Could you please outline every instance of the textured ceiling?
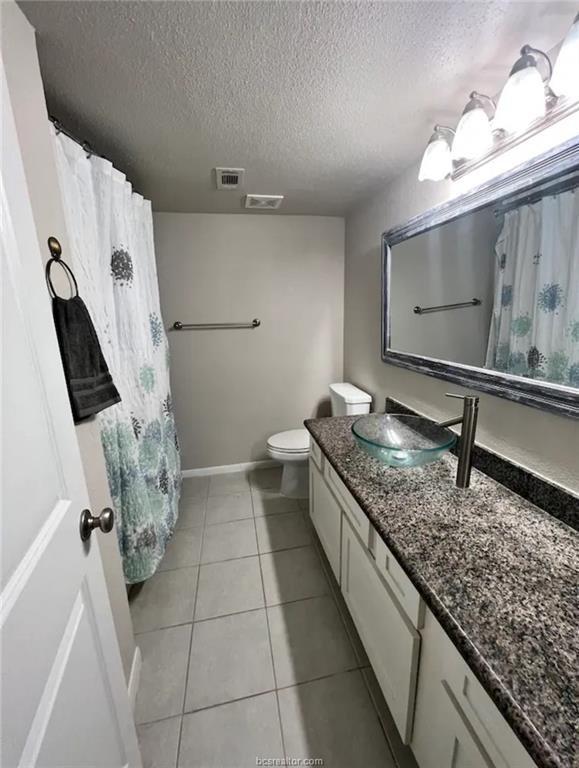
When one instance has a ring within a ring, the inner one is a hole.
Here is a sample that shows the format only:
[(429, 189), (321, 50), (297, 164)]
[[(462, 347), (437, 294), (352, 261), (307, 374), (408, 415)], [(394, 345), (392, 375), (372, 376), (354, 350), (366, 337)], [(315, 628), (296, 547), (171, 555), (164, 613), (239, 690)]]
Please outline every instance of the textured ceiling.
[(110, 2), (44, 1), (19, 3), (36, 30), (49, 111), (121, 168), (158, 211), (241, 212), (241, 193), (215, 191), (211, 168), (228, 165), (247, 168), (245, 190), (253, 193), (286, 195), (280, 213), (340, 215), (417, 159), (435, 121), (455, 123), (471, 89), (498, 92), (523, 42), (550, 48), (564, 35), (576, 11), (576, 2)]

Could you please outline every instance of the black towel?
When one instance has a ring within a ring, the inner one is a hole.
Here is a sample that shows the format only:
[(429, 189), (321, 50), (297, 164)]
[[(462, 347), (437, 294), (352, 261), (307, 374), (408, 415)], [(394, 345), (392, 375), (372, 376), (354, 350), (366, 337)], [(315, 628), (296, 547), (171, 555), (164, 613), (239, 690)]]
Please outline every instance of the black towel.
[(98, 338), (88, 311), (82, 299), (77, 295), (67, 300), (53, 295), (53, 316), (74, 419), (76, 423), (122, 400), (114, 384), (101, 350)]

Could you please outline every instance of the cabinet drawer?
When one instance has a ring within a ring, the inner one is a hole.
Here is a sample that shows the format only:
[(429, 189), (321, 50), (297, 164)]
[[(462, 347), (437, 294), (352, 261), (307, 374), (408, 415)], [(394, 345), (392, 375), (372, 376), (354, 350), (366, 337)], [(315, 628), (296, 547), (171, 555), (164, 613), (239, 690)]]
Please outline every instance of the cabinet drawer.
[(325, 461), (324, 476), (328, 484), (338, 499), (342, 502), (344, 511), (354, 529), (365, 545), (368, 546), (370, 529), (370, 522), (345, 485), (328, 461)]
[(414, 626), (419, 629), (423, 626), (425, 605), (418, 592), (378, 533), (372, 527), (370, 533), (369, 547), (376, 561), (376, 567), (398, 600)]
[(342, 552), (341, 589), (395, 723), (405, 744), (410, 743), (413, 721), (420, 642), (420, 635), (412, 625), (377, 572), (373, 559), (357, 536), (344, 514), (342, 525)]
[(310, 455), (314, 462), (321, 471), (323, 468), (323, 455), (320, 447), (313, 438), (310, 438)]
[(310, 484), (310, 498), (309, 505), (310, 517), (331, 567), (338, 582), (340, 581), (341, 530), (342, 516), (342, 510), (327, 485), (312, 456), (310, 456), (309, 464)]
[(530, 768), (535, 764), (482, 686), (444, 632), (444, 648), (441, 669), (442, 684), (453, 700), (482, 746), (491, 766), (495, 768)]
[(446, 726), (445, 739), (442, 756), (442, 764), (440, 768), (495, 768), (496, 764), (492, 762), (483, 745), (471, 727), (468, 720), (462, 711), (446, 682), (444, 680), (441, 684), (441, 705)]

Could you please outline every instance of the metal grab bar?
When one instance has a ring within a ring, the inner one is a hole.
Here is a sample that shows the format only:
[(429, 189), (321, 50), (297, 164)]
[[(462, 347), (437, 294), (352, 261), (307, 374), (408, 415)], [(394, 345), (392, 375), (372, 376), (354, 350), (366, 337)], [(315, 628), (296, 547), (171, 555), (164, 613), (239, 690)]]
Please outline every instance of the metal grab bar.
[(227, 323), (199, 323), (193, 324), (183, 323), (179, 321), (175, 321), (172, 327), (175, 330), (201, 330), (224, 329), (251, 329), (259, 327), (261, 325), (261, 321), (257, 318), (249, 322), (241, 322), (237, 323), (233, 322)]
[(415, 306), (413, 310), (415, 314), (425, 314), (433, 312), (467, 307), (472, 306), (477, 306), (482, 304), (481, 300), (477, 298), (474, 298), (469, 301), (451, 304), (434, 306), (432, 307), (425, 307)]

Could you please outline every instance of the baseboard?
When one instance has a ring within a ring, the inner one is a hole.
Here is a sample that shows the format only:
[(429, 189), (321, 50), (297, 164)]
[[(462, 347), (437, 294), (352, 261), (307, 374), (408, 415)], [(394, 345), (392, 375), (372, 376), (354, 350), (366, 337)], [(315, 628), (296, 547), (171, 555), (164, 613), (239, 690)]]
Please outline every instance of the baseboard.
[(139, 686), (142, 664), (142, 658), (140, 648), (137, 644), (135, 648), (131, 669), (128, 687), (128, 694), (132, 710), (134, 711), (137, 694)]
[(194, 477), (218, 474), (224, 474), (279, 466), (278, 462), (268, 459), (242, 463), (199, 468), (182, 470), (181, 474), (183, 478)]

